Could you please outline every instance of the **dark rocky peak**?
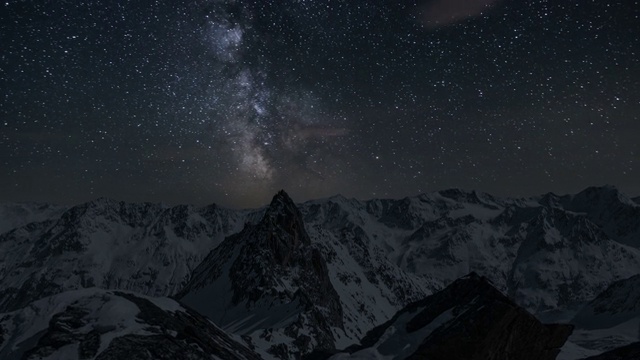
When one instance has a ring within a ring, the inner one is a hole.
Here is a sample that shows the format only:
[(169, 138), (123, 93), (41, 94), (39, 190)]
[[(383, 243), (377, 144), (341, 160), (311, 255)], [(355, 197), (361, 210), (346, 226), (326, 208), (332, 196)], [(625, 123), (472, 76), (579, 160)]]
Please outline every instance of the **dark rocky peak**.
[[(239, 293), (244, 293), (259, 285), (258, 282), (278, 284), (279, 272), (286, 272), (289, 267), (297, 265), (299, 261), (303, 261), (305, 251), (309, 248), (310, 240), (305, 230), (304, 223), (300, 212), (293, 201), (284, 191), (280, 191), (274, 197), (260, 221), (256, 224), (246, 223), (241, 231), (228, 237), (216, 248), (210, 253), (194, 272), (194, 278), (187, 287), (200, 287), (221, 276), (226, 263), (230, 262), (230, 275), (239, 286), (236, 286)], [(261, 289), (255, 296), (260, 298)], [(259, 287), (267, 287), (263, 284)]]
[(636, 247), (640, 247), (640, 206), (612, 186), (605, 186), (601, 187), (590, 187), (565, 201), (564, 208), (570, 211), (585, 214), (592, 222), (596, 224), (612, 239), (618, 242)]
[(541, 205), (554, 208), (563, 206), (562, 205), (562, 197), (552, 192), (550, 192), (541, 196), (538, 202)]
[(636, 205), (625, 195), (620, 192), (615, 186), (609, 185), (598, 187), (589, 187), (572, 197), (563, 198), (565, 203), (564, 206), (569, 210), (581, 212), (588, 212), (601, 211), (607, 208), (614, 208), (621, 205)]
[(442, 196), (446, 198), (448, 198), (456, 200), (460, 200), (468, 197), (469, 193), (461, 189), (455, 188), (450, 188), (452, 189), (447, 189), (439, 191), (438, 193)]
[[(374, 329), (367, 334), (360, 345), (347, 349), (351, 352), (373, 347), (383, 356), (393, 356), (398, 359), (467, 360), (505, 359), (532, 360), (553, 360), (573, 330), (572, 325), (543, 325), (532, 315), (518, 306), (494, 287), (488, 279), (475, 273), (470, 274), (455, 281), (443, 290), (420, 301), (410, 304), (397, 314), (388, 322)], [(388, 331), (391, 327), (395, 328), (394, 332)]]
[(454, 188), (444, 190), (437, 192), (443, 197), (448, 198), (459, 202), (475, 204), (480, 204), (489, 205), (488, 202), (493, 202), (496, 200), (490, 194), (480, 193), (474, 190), (470, 191), (466, 191), (461, 189)]
[(261, 221), (257, 226), (265, 239), (267, 244), (278, 260), (281, 265), (285, 263), (291, 252), (300, 246), (310, 244), (310, 240), (308, 235), (305, 230), (301, 212), (291, 198), (282, 190), (274, 196)]
[(268, 217), (272, 217), (276, 216), (287, 217), (298, 215), (300, 214), (299, 210), (294, 202), (290, 197), (284, 190), (280, 190), (279, 192), (275, 194), (265, 214), (265, 218)]
[[(335, 349), (332, 328), (344, 328), (342, 308), (338, 294), (332, 285), (327, 264), (320, 244), (312, 244), (307, 233), (299, 210), (287, 194), (283, 190), (274, 196), (261, 221), (257, 225), (247, 224), (242, 231), (227, 238), (207, 256), (195, 270), (190, 281), (176, 297), (222, 326), (230, 326), (235, 321), (234, 316), (252, 321), (243, 321), (233, 325), (236, 333), (258, 338), (271, 344), (268, 352), (287, 359), (291, 353), (308, 353), (314, 348)], [(286, 347), (283, 342), (286, 338), (297, 339)], [(276, 317), (286, 313), (289, 319), (285, 321)], [(258, 328), (265, 332), (254, 333)], [(225, 294), (216, 294), (222, 289)]]
[(482, 302), (503, 301), (515, 305), (511, 301), (492, 285), (489, 279), (474, 272), (456, 280), (446, 288), (439, 292), (414, 305), (417, 307), (426, 307), (426, 309), (412, 319), (407, 325), (408, 331), (414, 331), (428, 324), (437, 316), (446, 310), (458, 306), (465, 306), (477, 298)]

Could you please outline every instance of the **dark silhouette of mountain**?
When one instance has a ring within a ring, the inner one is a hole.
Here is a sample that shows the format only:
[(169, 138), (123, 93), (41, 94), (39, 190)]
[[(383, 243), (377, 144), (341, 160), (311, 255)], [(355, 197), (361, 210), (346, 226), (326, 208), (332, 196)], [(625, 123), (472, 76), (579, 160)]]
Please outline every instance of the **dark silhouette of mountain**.
[(489, 283), (488, 279), (472, 273), (457, 280), (441, 291), (422, 300), (409, 305), (384, 324), (370, 331), (363, 339), (360, 345), (347, 349), (350, 353), (371, 352), (396, 359), (471, 360), (501, 359), (534, 360), (553, 360), (572, 331), (573, 326), (557, 324), (549, 325), (542, 324), (532, 315), (517, 305)]

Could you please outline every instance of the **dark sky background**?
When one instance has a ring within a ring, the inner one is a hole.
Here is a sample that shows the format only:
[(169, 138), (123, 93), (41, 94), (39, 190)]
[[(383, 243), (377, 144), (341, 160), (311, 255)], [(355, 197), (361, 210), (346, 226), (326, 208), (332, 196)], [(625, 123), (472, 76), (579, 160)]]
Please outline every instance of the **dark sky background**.
[(202, 204), (216, 202), (233, 208), (264, 205), (276, 191), (284, 187), (296, 201), (341, 194), (360, 198), (397, 197), (455, 187), (509, 196), (576, 192), (590, 185), (613, 184), (632, 196), (640, 195), (640, 1), (627, 0), (438, 0), (418, 1), (348, 0), (47, 1), (6, 0), (0, 11), (0, 201), (42, 201), (77, 203), (101, 196), (124, 200)]

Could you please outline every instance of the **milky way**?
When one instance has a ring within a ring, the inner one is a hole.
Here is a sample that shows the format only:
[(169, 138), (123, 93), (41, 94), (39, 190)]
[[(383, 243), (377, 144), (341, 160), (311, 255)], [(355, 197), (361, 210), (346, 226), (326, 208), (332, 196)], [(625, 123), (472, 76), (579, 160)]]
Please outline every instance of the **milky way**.
[(132, 201), (159, 201), (202, 204), (216, 202), (231, 206), (259, 206), (282, 187), (299, 200), (328, 196), (336, 193), (363, 198), (403, 196), (446, 188), (459, 187), (515, 196), (551, 191), (572, 193), (590, 185), (612, 184), (633, 195), (640, 193), (639, 152), (640, 76), (639, 1), (585, 1), (575, 2), (495, 0), (367, 1), (295, 0), (271, 1), (143, 1), (132, 2), (86, 1), (64, 2), (6, 1), (0, 15), (0, 151), (0, 201), (36, 200), (75, 203), (102, 196)]

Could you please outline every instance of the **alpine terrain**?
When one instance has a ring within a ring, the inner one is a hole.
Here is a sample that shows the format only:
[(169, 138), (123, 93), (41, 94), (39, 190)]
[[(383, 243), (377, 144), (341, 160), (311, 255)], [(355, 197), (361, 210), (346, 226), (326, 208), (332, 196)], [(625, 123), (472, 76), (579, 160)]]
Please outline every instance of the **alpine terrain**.
[(579, 359), (591, 357), (632, 359), (640, 338), (640, 204), (611, 186), (589, 188), (575, 195), (546, 194), (529, 198), (502, 198), (479, 192), (453, 189), (398, 199), (355, 200), (339, 196), (296, 204), (283, 190), (276, 194), (268, 207), (236, 211), (212, 205), (202, 207), (120, 202), (103, 198), (75, 206), (27, 203), (0, 205), (0, 359), (115, 359), (124, 357), (147, 359), (417, 359)]

